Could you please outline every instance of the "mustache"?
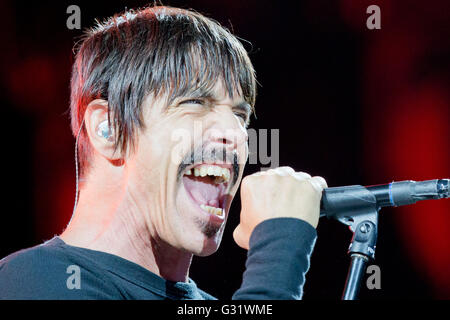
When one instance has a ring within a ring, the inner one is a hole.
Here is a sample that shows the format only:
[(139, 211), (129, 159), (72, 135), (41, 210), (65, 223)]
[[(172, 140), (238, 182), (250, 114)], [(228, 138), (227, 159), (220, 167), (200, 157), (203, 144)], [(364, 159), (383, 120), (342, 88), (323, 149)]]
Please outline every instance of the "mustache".
[(182, 178), (183, 174), (187, 167), (196, 163), (215, 163), (213, 162), (226, 163), (231, 164), (233, 172), (232, 185), (236, 183), (239, 175), (239, 171), (240, 167), (238, 161), (238, 156), (237, 151), (227, 152), (226, 148), (219, 148), (205, 149), (202, 147), (198, 147), (191, 152), (186, 155), (179, 166), (177, 174), (177, 179), (179, 180)]

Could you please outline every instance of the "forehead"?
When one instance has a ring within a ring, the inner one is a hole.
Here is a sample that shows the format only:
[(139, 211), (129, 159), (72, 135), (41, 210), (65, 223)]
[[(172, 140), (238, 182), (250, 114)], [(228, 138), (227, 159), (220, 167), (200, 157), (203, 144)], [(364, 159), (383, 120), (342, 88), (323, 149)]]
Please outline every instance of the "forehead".
[(242, 89), (233, 87), (231, 91), (227, 89), (222, 79), (217, 80), (211, 88), (205, 88), (201, 87), (197, 88), (193, 88), (187, 91), (183, 96), (188, 97), (196, 97), (201, 98), (199, 97), (209, 98), (218, 102), (222, 102), (229, 101), (227, 102), (235, 101), (233, 102), (239, 101), (237, 102), (243, 101)]

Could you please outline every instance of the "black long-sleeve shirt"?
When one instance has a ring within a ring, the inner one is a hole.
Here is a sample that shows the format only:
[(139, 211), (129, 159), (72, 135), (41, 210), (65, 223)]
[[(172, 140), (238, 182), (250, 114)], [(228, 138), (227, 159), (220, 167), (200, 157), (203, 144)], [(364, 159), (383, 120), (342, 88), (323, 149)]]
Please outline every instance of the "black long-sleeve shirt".
[[(16, 252), (0, 260), (0, 299), (144, 299), (148, 300), (173, 299), (216, 299), (199, 288), (191, 278), (188, 282), (174, 282), (166, 280), (138, 265), (121, 257), (107, 253), (68, 245), (60, 237), (55, 237), (43, 244)], [(300, 299), (311, 254), (317, 237), (316, 230), (306, 222), (293, 218), (275, 218), (260, 223), (254, 230), (251, 236), (246, 266), (241, 287), (233, 295), (232, 299), (260, 300), (265, 299)]]

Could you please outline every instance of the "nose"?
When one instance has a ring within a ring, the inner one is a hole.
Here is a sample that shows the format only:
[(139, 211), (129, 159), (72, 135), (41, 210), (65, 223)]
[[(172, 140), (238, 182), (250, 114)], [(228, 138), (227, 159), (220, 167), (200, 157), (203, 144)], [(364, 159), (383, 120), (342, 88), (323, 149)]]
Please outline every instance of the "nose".
[(206, 141), (209, 141), (215, 144), (220, 144), (220, 147), (225, 148), (228, 152), (239, 148), (248, 141), (248, 135), (247, 131), (236, 116), (235, 116), (230, 107), (226, 106), (216, 106), (214, 111), (210, 115), (211, 117), (208, 128), (205, 134)]

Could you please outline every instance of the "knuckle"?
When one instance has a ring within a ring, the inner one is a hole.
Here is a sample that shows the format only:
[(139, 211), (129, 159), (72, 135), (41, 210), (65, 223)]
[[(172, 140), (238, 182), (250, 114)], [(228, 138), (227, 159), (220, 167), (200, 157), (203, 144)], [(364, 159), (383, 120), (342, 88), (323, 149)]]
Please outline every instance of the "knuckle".
[(305, 172), (299, 171), (300, 172), (296, 172), (296, 174), (302, 177), (307, 178), (311, 178), (311, 175)]
[(312, 179), (316, 180), (322, 187), (323, 188), (328, 188), (328, 185), (326, 181), (323, 177), (319, 176), (314, 176)]
[(278, 167), (276, 170), (284, 172), (294, 172), (296, 171), (292, 168), (288, 166), (281, 166), (283, 167)]
[(303, 180), (311, 178), (312, 177), (308, 174), (304, 172), (295, 172), (293, 175), (293, 177), (300, 181)]
[(294, 174), (295, 172), (296, 171), (292, 168), (288, 166), (284, 166), (286, 167), (281, 167), (280, 171), (281, 170), (284, 173), (290, 175)]
[(291, 167), (285, 166), (281, 166), (283, 167), (272, 168), (274, 169), (270, 169), (266, 172), (270, 175), (283, 176), (291, 175), (295, 172)]
[(311, 187), (314, 189), (315, 193), (320, 194), (322, 193), (323, 189), (324, 188), (322, 184), (319, 180), (312, 178), (308, 180), (308, 181)]
[(313, 181), (310, 179), (304, 179), (300, 181), (299, 180), (298, 187), (300, 192), (304, 195), (308, 197), (314, 197), (320, 194), (322, 190), (316, 186), (315, 186)]

